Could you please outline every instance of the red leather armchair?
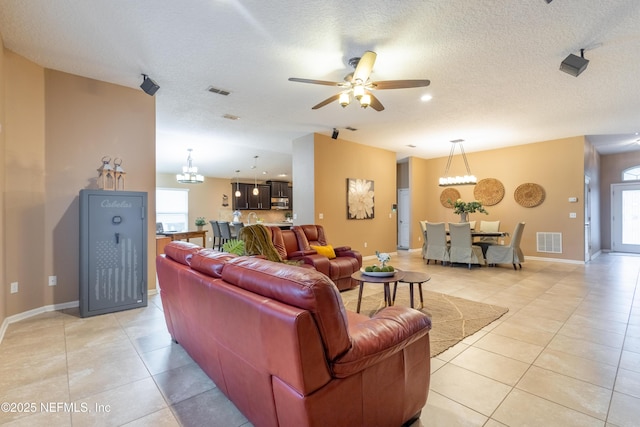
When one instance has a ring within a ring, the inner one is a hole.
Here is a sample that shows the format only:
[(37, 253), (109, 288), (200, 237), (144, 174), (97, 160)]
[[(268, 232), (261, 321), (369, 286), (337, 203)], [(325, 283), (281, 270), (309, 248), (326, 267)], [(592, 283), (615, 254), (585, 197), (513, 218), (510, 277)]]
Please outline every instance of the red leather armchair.
[[(323, 264), (321, 269), (316, 268), (329, 277), (335, 283), (339, 290), (346, 290), (358, 286), (358, 281), (351, 279), (351, 275), (362, 267), (362, 257), (360, 253), (351, 249), (349, 246), (338, 246), (333, 248), (336, 258), (331, 259), (324, 257), (328, 262)], [(302, 253), (309, 254), (316, 253), (311, 246), (327, 246), (329, 243), (322, 225), (302, 225), (291, 227), (297, 240), (298, 251)]]

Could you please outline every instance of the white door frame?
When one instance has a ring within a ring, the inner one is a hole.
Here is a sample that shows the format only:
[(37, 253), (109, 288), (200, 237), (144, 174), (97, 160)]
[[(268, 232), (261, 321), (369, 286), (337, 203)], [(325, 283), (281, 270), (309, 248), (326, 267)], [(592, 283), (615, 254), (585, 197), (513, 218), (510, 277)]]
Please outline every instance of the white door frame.
[(398, 226), (397, 247), (403, 249), (410, 249), (410, 233), (411, 229), (410, 218), (410, 193), (409, 189), (398, 189)]
[(584, 209), (585, 233), (584, 240), (585, 260), (584, 258), (585, 263), (591, 261), (591, 200), (590, 177), (587, 175), (585, 175), (584, 192)]

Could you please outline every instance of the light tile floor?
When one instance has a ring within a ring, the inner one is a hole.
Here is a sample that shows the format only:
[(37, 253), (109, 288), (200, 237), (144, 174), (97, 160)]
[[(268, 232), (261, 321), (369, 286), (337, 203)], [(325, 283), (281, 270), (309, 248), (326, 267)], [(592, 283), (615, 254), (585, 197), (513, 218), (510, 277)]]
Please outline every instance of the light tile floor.
[[(605, 253), (586, 265), (527, 260), (522, 270), (515, 271), (509, 266), (473, 268), (425, 265), (418, 252), (400, 252), (390, 263), (398, 268), (425, 271), (433, 276), (426, 288), (470, 299), (509, 307), (507, 315), (433, 359), (430, 395), (420, 420), (412, 426), (637, 426), (640, 405), (640, 297), (637, 284), (640, 271), (640, 257)], [(10, 325), (0, 346), (0, 402), (14, 403), (0, 412), (0, 424), (23, 426), (247, 426), (251, 425), (179, 346), (172, 343), (166, 331), (160, 300), (156, 294), (145, 308), (81, 319), (76, 309), (45, 313)], [(343, 298), (354, 298), (357, 291), (343, 292)], [(367, 292), (380, 292), (374, 285), (367, 285)]]

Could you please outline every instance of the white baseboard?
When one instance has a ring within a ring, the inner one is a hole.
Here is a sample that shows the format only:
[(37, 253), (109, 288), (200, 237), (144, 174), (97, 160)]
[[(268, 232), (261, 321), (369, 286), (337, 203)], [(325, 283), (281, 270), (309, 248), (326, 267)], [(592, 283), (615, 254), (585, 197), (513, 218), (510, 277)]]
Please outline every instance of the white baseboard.
[(16, 322), (35, 316), (42, 313), (47, 312), (67, 309), (70, 308), (74, 308), (79, 306), (79, 301), (73, 301), (64, 303), (49, 305), (30, 310), (10, 316), (4, 319), (3, 323), (0, 327), (0, 343), (2, 342), (5, 333), (7, 329), (10, 324)]

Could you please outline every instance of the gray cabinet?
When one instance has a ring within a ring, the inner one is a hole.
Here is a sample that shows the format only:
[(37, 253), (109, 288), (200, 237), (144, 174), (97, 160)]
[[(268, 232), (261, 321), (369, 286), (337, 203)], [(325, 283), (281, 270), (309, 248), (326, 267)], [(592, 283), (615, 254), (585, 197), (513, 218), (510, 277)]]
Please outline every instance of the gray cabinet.
[(84, 317), (147, 306), (147, 192), (88, 190), (81, 190), (79, 198), (80, 212), (80, 275), (79, 279), (80, 315)]

